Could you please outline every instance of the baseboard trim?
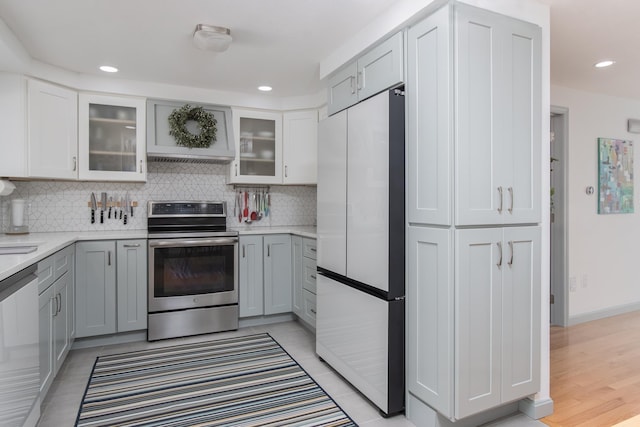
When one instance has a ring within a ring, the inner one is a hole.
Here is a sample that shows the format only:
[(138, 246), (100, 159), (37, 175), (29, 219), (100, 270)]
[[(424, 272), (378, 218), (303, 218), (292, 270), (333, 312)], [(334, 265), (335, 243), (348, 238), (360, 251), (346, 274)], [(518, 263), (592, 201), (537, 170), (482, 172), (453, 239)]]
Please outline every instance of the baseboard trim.
[(539, 419), (547, 416), (553, 413), (554, 404), (552, 399), (550, 398), (542, 400), (533, 400), (529, 398), (525, 398), (519, 402), (519, 410), (523, 413), (529, 417), (533, 419)]
[(285, 313), (283, 314), (279, 314), (263, 316), (259, 316), (244, 318), (239, 318), (239, 328), (257, 326), (266, 325), (270, 324), (283, 322), (295, 320), (293, 313)]
[(640, 310), (640, 303), (633, 303), (607, 308), (569, 317), (569, 326), (614, 316), (631, 312)]

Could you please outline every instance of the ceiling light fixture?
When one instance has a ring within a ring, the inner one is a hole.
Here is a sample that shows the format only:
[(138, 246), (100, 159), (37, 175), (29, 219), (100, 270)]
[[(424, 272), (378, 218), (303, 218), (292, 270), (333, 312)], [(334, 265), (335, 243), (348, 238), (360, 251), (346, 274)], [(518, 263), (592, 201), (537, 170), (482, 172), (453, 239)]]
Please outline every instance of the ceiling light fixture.
[(111, 66), (107, 65), (103, 65), (99, 67), (100, 70), (106, 72), (111, 73), (115, 73), (119, 71), (118, 68)]
[(263, 85), (258, 87), (258, 90), (265, 92), (267, 92), (272, 91), (272, 87), (270, 86)]
[(201, 49), (217, 52), (223, 52), (228, 48), (232, 40), (229, 29), (227, 28), (214, 26), (203, 24), (197, 24), (193, 36), (193, 40), (196, 46)]
[(608, 67), (616, 63), (612, 60), (603, 60), (605, 61), (601, 61), (595, 64), (594, 63), (594, 67), (599, 68), (603, 68)]

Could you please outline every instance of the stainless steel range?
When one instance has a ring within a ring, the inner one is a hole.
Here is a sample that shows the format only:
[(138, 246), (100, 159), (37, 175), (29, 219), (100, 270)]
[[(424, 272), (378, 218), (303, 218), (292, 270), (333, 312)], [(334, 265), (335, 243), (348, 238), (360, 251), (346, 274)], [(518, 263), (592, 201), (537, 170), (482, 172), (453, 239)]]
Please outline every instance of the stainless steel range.
[(238, 233), (226, 230), (226, 203), (206, 201), (149, 201), (148, 206), (148, 283), (148, 340), (154, 340), (238, 329)]

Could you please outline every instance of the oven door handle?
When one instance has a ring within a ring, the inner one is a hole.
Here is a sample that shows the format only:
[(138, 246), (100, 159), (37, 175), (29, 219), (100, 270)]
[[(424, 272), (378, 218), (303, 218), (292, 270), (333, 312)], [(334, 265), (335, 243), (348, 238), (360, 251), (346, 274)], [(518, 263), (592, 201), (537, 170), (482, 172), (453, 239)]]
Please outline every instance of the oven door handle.
[(185, 240), (181, 239), (165, 240), (149, 240), (149, 247), (172, 247), (195, 246), (208, 246), (215, 245), (213, 246), (227, 245), (234, 244), (238, 242), (238, 238), (217, 238), (213, 239), (203, 239)]

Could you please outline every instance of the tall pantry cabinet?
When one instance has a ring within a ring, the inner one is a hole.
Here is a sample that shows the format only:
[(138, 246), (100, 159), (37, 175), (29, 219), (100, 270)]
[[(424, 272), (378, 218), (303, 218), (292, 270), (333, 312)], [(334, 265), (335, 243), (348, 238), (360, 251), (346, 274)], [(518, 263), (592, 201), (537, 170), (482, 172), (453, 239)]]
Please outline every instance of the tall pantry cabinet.
[(535, 25), (460, 3), (451, 3), (441, 8), (408, 30), (407, 109), (408, 113), (407, 338), (407, 369), (408, 417), (419, 425), (427, 407), (452, 420), (459, 420), (532, 395), (538, 391), (540, 379), (540, 258), (541, 82), (541, 29)]

